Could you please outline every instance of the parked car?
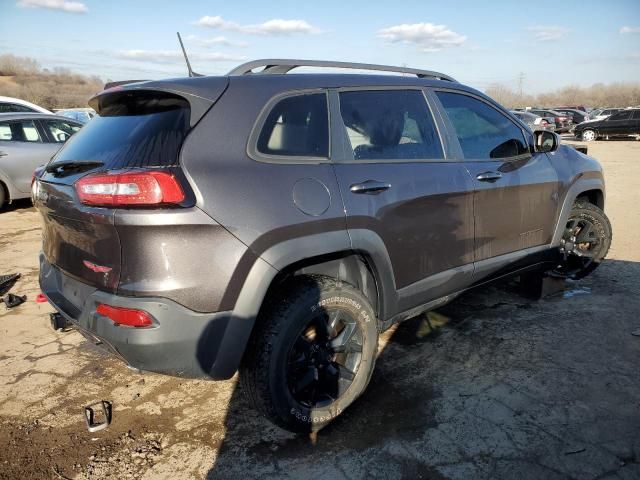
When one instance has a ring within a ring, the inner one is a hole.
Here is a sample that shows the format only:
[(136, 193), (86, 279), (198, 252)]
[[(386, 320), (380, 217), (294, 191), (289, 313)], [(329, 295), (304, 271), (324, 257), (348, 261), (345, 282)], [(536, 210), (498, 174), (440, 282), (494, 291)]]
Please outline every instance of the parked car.
[(83, 124), (87, 123), (90, 120), (95, 116), (95, 112), (93, 109), (85, 108), (76, 108), (74, 109), (61, 109), (54, 112), (58, 115), (64, 116), (75, 120)]
[(589, 120), (596, 121), (603, 120), (608, 117), (614, 113), (616, 113), (622, 110), (621, 108), (608, 108), (604, 109), (598, 109), (592, 112), (591, 112)]
[(575, 136), (585, 141), (592, 141), (602, 137), (606, 138), (622, 136), (640, 135), (640, 109), (625, 109), (611, 115), (601, 120), (593, 121), (584, 123), (577, 126), (574, 132)]
[(46, 164), (68, 138), (81, 128), (81, 124), (73, 120), (63, 117), (39, 113), (2, 113), (0, 117), (0, 210), (4, 203), (30, 196), (33, 173), (37, 166)]
[(579, 110), (575, 109), (559, 108), (553, 108), (553, 110), (558, 112), (570, 118), (571, 118), (572, 122), (574, 126), (585, 121), (589, 120), (589, 116), (586, 112)]
[(20, 113), (31, 112), (38, 113), (51, 114), (53, 113), (44, 108), (37, 105), (21, 99), (10, 97), (0, 96), (0, 113)]
[(581, 105), (576, 105), (570, 106), (572, 105), (566, 105), (568, 106), (563, 106), (555, 108), (552, 108), (552, 110), (558, 110), (556, 111), (567, 110), (577, 110), (582, 112), (587, 113), (587, 109), (585, 106)]
[(573, 124), (571, 117), (554, 110), (533, 108), (526, 111), (544, 117), (551, 117), (554, 119), (556, 128), (555, 131), (559, 133), (569, 132), (572, 128)]
[(528, 112), (515, 110), (510, 112), (517, 118), (526, 124), (532, 130), (544, 130), (555, 131), (555, 122), (553, 117), (544, 118), (538, 115), (533, 114)]
[[(228, 75), (145, 82), (104, 91), (89, 102), (98, 114), (38, 173), (34, 185), (35, 204), (43, 219), (43, 249), (40, 259), (40, 287), (55, 309), (90, 340), (106, 348), (135, 368), (182, 376), (228, 379), (237, 371), (253, 404), (274, 423), (293, 431), (315, 431), (328, 424), (364, 392), (374, 369), (379, 333), (397, 323), (448, 302), (470, 288), (505, 276), (552, 270), (555, 275), (581, 278), (595, 269), (608, 251), (612, 229), (603, 211), (605, 195), (602, 169), (596, 160), (560, 142), (556, 134), (546, 131), (532, 132), (495, 101), (441, 73), (399, 67), (295, 60), (258, 60), (236, 67)], [(405, 76), (326, 74), (286, 75), (298, 66), (401, 72)]]

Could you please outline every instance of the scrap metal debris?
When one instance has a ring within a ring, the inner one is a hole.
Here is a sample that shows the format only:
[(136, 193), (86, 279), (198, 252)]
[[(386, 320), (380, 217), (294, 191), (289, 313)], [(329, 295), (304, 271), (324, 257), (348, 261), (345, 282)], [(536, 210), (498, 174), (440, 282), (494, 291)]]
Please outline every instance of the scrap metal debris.
[(20, 296), (9, 293), (0, 299), (0, 303), (4, 303), (7, 310), (18, 306), (23, 303), (27, 300), (27, 295)]
[(103, 400), (84, 406), (84, 411), (85, 421), (89, 432), (96, 432), (105, 429), (110, 425), (112, 417), (112, 406), (111, 402)]
[(5, 295), (13, 286), (16, 282), (22, 275), (18, 273), (13, 273), (15, 274), (0, 275), (0, 296)]

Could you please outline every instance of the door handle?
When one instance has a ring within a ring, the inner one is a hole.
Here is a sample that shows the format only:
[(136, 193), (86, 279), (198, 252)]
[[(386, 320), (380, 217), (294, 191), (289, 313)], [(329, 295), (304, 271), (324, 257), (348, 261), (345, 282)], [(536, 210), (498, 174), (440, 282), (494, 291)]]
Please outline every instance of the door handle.
[(378, 194), (392, 187), (390, 183), (382, 182), (372, 180), (368, 180), (361, 183), (352, 184), (350, 187), (350, 191), (355, 194), (369, 194), (371, 195)]
[(477, 175), (476, 177), (478, 181), (488, 182), (492, 183), (502, 178), (502, 174), (499, 172), (485, 172)]
[(0, 157), (3, 157), (8, 155), (6, 152), (0, 151)]

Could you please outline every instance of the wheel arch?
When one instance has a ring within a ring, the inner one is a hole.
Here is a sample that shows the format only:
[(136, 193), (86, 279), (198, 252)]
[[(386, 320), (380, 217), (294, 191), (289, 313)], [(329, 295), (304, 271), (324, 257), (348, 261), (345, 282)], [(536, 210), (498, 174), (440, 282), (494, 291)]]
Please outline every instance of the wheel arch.
[(320, 275), (333, 278), (353, 286), (362, 292), (372, 305), (377, 316), (381, 309), (382, 298), (379, 293), (379, 283), (374, 272), (371, 259), (364, 254), (350, 250), (346, 250), (302, 259), (289, 265), (280, 271), (273, 280), (267, 292), (267, 297), (285, 281), (292, 277), (300, 275)]
[(589, 178), (581, 178), (572, 184), (565, 195), (552, 240), (551, 246), (555, 247), (560, 245), (560, 241), (573, 206), (576, 201), (581, 198), (585, 198), (595, 205), (604, 210), (605, 200), (605, 191), (604, 180), (600, 174)]
[(600, 189), (593, 189), (584, 191), (577, 196), (575, 200), (586, 199), (590, 203), (597, 206), (602, 210), (604, 210), (604, 192)]
[(5, 203), (11, 203), (11, 196), (8, 188), (2, 180), (1, 178), (0, 181), (0, 193), (4, 193), (4, 198), (0, 203), (0, 209), (4, 204)]
[[(266, 301), (283, 281), (296, 275), (318, 274), (336, 278), (352, 285), (360, 290), (372, 304), (380, 326), (389, 315), (389, 309), (394, 303), (393, 295), (397, 296), (393, 284), (391, 264), (381, 264), (388, 255), (387, 251), (373, 251), (366, 249), (353, 250), (346, 231), (333, 231), (288, 240), (274, 245), (262, 253), (251, 266), (238, 295), (235, 306), (231, 312), (228, 325), (220, 342), (220, 348), (210, 374), (213, 378), (220, 379), (229, 378), (235, 374), (244, 355), (250, 337), (255, 328), (257, 318)], [(383, 242), (378, 236), (380, 245), (374, 240), (377, 249)]]

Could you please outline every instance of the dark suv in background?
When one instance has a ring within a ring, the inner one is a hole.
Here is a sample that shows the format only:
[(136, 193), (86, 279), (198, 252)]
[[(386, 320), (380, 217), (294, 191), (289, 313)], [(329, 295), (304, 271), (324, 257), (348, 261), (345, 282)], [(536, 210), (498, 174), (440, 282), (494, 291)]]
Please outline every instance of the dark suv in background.
[(577, 125), (573, 133), (576, 137), (585, 141), (592, 141), (603, 137), (607, 139), (612, 137), (629, 136), (633, 135), (640, 136), (640, 109), (624, 109), (601, 120), (596, 120)]
[[(607, 254), (612, 232), (604, 213), (605, 189), (599, 162), (559, 142), (557, 134), (534, 132), (491, 99), (441, 73), (413, 69), (319, 61), (269, 60), (246, 63), (225, 76), (176, 79), (130, 84), (106, 90), (89, 102), (99, 115), (74, 136), (37, 177), (34, 184), (34, 201), (44, 220), (43, 249), (40, 259), (40, 286), (52, 305), (88, 338), (106, 348), (135, 368), (181, 376), (229, 379), (239, 368), (243, 387), (258, 408), (278, 425), (296, 431), (318, 430), (342, 412), (365, 390), (373, 371), (379, 333), (398, 322), (447, 303), (467, 289), (509, 275), (549, 271), (554, 275), (578, 278), (591, 272)], [(405, 76), (366, 74), (286, 74), (301, 65), (393, 71)]]

